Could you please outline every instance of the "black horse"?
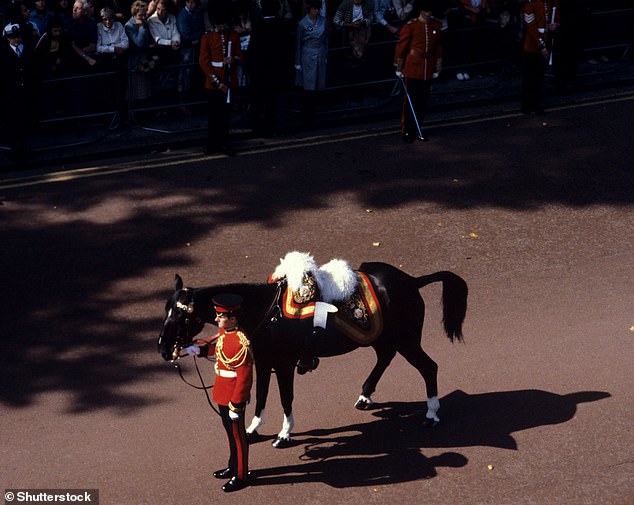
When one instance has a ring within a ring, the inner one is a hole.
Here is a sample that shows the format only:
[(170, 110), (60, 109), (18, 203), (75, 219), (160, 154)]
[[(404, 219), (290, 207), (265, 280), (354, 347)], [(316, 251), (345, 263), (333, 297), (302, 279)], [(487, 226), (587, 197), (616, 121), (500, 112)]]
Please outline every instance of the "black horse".
[[(313, 333), (312, 320), (285, 319), (279, 312), (279, 300), (283, 282), (264, 284), (235, 284), (198, 288), (184, 288), (182, 279), (176, 274), (175, 291), (166, 304), (166, 317), (158, 341), (158, 350), (166, 361), (178, 359), (180, 350), (190, 345), (205, 323), (213, 323), (215, 316), (211, 298), (220, 293), (235, 293), (243, 296), (241, 323), (251, 340), (256, 368), (256, 393), (255, 416), (247, 431), (252, 436), (262, 423), (272, 370), (276, 372), (284, 415), (283, 427), (273, 444), (277, 448), (290, 444), (293, 425), (292, 407), (294, 372), (299, 356), (309, 355), (322, 357), (340, 355), (356, 349), (359, 345), (330, 325), (316, 336)], [(354, 407), (366, 410), (372, 403), (371, 397), (379, 380), (397, 352), (419, 371), (426, 385), (427, 405), (426, 424), (433, 426), (439, 422), (436, 412), (439, 408), (437, 378), (438, 365), (421, 349), (421, 339), (425, 308), (419, 289), (433, 282), (443, 282), (443, 319), (445, 332), (451, 341), (462, 339), (462, 325), (466, 314), (468, 289), (464, 280), (452, 272), (444, 271), (420, 277), (413, 277), (390, 265), (383, 263), (363, 263), (359, 268), (370, 280), (380, 304), (384, 320), (382, 333), (371, 345), (375, 351), (378, 361), (362, 386), (361, 395)]]

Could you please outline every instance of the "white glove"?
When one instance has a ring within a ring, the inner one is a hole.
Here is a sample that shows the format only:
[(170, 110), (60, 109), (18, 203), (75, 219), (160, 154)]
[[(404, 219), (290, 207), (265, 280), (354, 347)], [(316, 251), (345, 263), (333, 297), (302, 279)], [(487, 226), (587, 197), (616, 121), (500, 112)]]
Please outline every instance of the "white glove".
[(200, 353), (200, 349), (198, 346), (194, 345), (193, 345), (186, 348), (185, 347), (185, 352), (190, 356), (198, 356)]
[(439, 77), (439, 73), (438, 72), (434, 72), (432, 75), (432, 78), (435, 79)]
[(301, 65), (297, 65), (296, 63), (295, 68), (297, 71), (301, 71), (302, 70), (302, 66)]
[(232, 421), (238, 420), (240, 418), (240, 414), (231, 410), (229, 410), (229, 416)]
[(403, 77), (403, 73), (400, 71), (396, 71), (395, 74), (398, 78), (402, 79)]

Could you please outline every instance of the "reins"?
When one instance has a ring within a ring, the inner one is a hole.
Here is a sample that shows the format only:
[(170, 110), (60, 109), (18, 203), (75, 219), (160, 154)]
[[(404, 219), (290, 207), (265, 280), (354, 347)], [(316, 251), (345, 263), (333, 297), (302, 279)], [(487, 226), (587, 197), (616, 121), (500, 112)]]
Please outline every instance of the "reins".
[(201, 386), (198, 386), (190, 382), (184, 377), (181, 366), (175, 360), (172, 364), (177, 370), (182, 381), (189, 386), (195, 389), (203, 391), (209, 405), (216, 414), (220, 416), (220, 412), (214, 406), (209, 395), (208, 390), (213, 388), (213, 385), (206, 386), (198, 365), (198, 358), (194, 355), (194, 362), (197, 374), (200, 380)]

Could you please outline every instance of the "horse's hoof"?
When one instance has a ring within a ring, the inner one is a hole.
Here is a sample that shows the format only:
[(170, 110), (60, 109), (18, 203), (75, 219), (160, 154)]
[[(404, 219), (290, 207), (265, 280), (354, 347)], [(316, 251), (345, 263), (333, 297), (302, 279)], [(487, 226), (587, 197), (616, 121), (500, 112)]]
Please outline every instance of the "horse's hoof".
[(436, 428), (440, 425), (440, 421), (437, 420), (432, 418), (425, 418), (423, 425), (426, 428)]
[(373, 403), (372, 401), (364, 398), (359, 398), (355, 404), (354, 407), (359, 410), (368, 410), (371, 406)]
[(282, 449), (290, 447), (294, 444), (291, 438), (286, 438), (276, 437), (276, 438), (272, 443), (272, 447), (278, 449)]

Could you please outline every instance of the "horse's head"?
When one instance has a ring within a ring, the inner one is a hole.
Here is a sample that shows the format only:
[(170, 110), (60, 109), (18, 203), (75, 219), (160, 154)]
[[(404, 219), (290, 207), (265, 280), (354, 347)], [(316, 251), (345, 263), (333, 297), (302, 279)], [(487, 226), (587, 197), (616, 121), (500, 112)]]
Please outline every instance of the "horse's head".
[(198, 334), (203, 328), (205, 323), (196, 308), (194, 302), (194, 290), (190, 288), (183, 288), (183, 282), (180, 276), (176, 274), (175, 290), (171, 297), (167, 300), (165, 308), (165, 318), (162, 329), (157, 342), (159, 352), (165, 360), (174, 360), (178, 358), (180, 350), (191, 345), (194, 336)]

